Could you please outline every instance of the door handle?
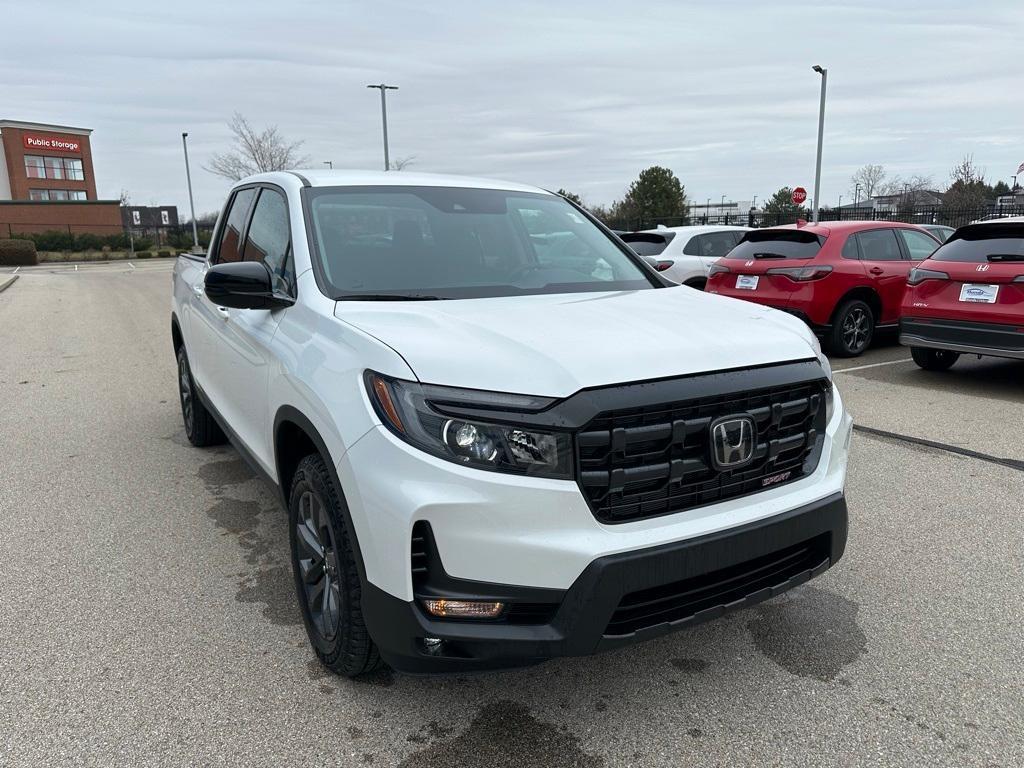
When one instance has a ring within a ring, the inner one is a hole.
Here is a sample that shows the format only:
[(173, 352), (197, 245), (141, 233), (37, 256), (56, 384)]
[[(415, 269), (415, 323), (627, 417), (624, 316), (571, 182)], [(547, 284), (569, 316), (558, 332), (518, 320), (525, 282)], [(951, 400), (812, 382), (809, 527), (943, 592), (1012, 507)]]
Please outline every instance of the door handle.
[(216, 307), (217, 312), (221, 315), (223, 319), (228, 319), (230, 315), (229, 314), (229, 308), (220, 306)]
[(192, 289), (195, 295), (202, 296), (204, 292), (204, 285), (200, 283), (195, 283), (192, 285)]
[(884, 272), (883, 268), (877, 267), (872, 267), (869, 271), (873, 274), (878, 275), (883, 274)]

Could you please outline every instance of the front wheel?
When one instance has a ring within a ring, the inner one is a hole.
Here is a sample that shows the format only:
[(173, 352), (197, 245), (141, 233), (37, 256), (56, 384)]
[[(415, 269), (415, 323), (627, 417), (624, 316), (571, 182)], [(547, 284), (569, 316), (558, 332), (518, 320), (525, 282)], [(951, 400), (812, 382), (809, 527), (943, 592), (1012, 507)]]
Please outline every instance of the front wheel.
[(917, 347), (911, 347), (911, 354), (914, 361), (920, 368), (930, 371), (945, 371), (952, 367), (958, 359), (960, 355), (959, 353), (947, 350)]
[(863, 353), (869, 346), (873, 337), (875, 322), (872, 310), (864, 301), (853, 299), (840, 306), (836, 312), (828, 339), (830, 352), (841, 357), (855, 357)]
[(227, 439), (216, 421), (199, 398), (183, 343), (177, 351), (179, 393), (183, 422), (187, 438), (195, 447), (205, 447), (221, 444)]
[(297, 593), (307, 634), (317, 656), (326, 667), (340, 675), (354, 677), (372, 671), (381, 665), (380, 657), (365, 625), (361, 607), (361, 585), (351, 541), (348, 537), (343, 516), (343, 502), (321, 457), (315, 453), (301, 460), (294, 475), (289, 502), (289, 523), (293, 570)]

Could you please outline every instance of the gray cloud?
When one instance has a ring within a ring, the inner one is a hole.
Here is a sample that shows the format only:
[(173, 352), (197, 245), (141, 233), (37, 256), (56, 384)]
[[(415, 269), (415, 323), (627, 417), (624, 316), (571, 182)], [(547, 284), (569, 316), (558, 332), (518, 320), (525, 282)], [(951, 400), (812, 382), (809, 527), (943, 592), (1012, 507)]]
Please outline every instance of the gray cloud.
[(276, 124), (287, 137), (302, 140), (313, 163), (331, 159), (336, 167), (377, 168), (381, 162), (378, 97), (364, 85), (385, 80), (402, 86), (388, 97), (392, 155), (416, 155), (415, 170), (496, 176), (577, 191), (592, 202), (610, 202), (647, 164), (666, 164), (678, 174), (694, 199), (765, 197), (782, 185), (812, 184), (818, 79), (809, 67), (817, 62), (830, 68), (823, 199), (834, 203), (854, 169), (865, 163), (882, 163), (893, 173), (930, 175), (943, 182), (951, 165), (969, 151), (993, 178), (1007, 178), (1024, 158), (1024, 104), (1017, 94), (1024, 5), (987, 0), (965, 6), (949, 0), (885, 2), (686, 2), (444, 2), (179, 2), (173, 5), (97, 0), (87, 4), (51, 0), (44, 5), (24, 3), (5, 8), (6, 39), (0, 74), (5, 93), (2, 117), (91, 126), (100, 196), (115, 198), (124, 187), (136, 202), (186, 204), (179, 133), (189, 131), (198, 209), (218, 208), (228, 185), (199, 167), (230, 142), (225, 123), (237, 109), (257, 125)]

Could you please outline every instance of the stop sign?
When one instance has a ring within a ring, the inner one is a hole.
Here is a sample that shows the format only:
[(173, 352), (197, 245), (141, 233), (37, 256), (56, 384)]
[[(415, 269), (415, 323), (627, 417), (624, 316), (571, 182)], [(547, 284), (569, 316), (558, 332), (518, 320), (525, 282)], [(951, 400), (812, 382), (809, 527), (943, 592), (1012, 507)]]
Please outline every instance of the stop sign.
[(806, 190), (802, 187), (796, 187), (792, 192), (791, 198), (793, 203), (798, 205), (804, 203), (807, 198), (807, 194)]

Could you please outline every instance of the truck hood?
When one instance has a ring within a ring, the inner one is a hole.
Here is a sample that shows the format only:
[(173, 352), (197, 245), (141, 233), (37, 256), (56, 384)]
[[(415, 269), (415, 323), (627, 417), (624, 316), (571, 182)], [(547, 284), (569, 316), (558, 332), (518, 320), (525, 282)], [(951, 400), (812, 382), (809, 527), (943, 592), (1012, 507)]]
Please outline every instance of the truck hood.
[(682, 287), (640, 291), (560, 294), (457, 300), (398, 302), (336, 302), (335, 317), (382, 341), (402, 356), (422, 383), (563, 398), (584, 388), (816, 358), (810, 330), (796, 318), (752, 303), (712, 295)]

